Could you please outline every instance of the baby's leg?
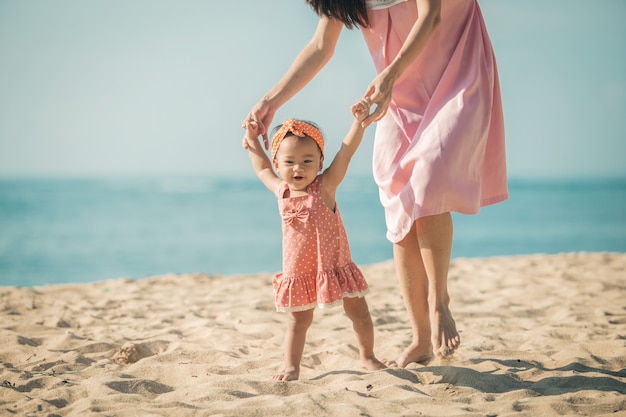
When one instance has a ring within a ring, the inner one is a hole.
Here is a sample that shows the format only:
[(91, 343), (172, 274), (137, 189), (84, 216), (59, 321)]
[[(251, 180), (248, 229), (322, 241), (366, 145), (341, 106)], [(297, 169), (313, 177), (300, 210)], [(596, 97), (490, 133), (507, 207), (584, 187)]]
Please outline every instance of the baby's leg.
[(353, 327), (355, 331), (361, 359), (367, 370), (379, 370), (387, 367), (376, 358), (373, 350), (374, 344), (374, 330), (372, 321), (366, 301), (364, 297), (357, 297), (355, 298), (344, 298), (344, 308), (347, 315), (353, 323)]
[(314, 310), (310, 309), (302, 312), (291, 312), (285, 337), (284, 345), (285, 353), (285, 363), (283, 371), (273, 377), (273, 379), (283, 381), (296, 380), (299, 378), (300, 366), (306, 339), (306, 333), (313, 320)]

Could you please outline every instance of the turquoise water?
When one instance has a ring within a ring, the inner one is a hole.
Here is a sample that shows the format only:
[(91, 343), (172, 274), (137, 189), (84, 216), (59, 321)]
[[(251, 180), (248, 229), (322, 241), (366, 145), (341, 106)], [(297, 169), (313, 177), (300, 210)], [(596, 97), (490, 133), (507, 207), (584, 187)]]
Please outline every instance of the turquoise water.
[[(32, 286), (53, 283), (88, 282), (123, 277), (134, 279), (157, 274), (198, 272), (220, 275), (279, 271), (281, 263), (281, 231), (275, 198), (255, 178), (236, 180), (196, 177), (192, 178), (96, 179), (0, 179), (0, 285)], [(483, 257), (504, 255), (582, 251), (607, 251), (626, 252), (626, 180), (600, 181), (510, 181), (510, 199), (503, 203), (485, 208), (477, 216), (455, 215), (455, 234), (453, 257)], [(392, 259), (391, 245), (385, 238), (384, 216), (373, 181), (368, 177), (348, 177), (340, 188), (338, 198), (355, 261), (364, 265)]]

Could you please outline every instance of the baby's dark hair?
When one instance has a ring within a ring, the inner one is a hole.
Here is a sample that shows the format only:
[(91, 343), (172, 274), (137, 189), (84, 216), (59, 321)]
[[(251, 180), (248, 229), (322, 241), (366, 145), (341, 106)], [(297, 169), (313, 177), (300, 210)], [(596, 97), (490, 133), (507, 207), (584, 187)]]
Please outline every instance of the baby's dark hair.
[(369, 22), (365, 0), (344, 0), (340, 1), (334, 0), (305, 0), (318, 16), (324, 16), (336, 19), (342, 22), (349, 29), (361, 27), (369, 27)]

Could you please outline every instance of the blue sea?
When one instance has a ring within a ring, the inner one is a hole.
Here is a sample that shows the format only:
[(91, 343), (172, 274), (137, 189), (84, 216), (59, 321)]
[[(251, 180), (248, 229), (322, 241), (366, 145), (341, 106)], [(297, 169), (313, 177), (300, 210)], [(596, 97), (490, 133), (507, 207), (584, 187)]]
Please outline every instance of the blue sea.
[[(49, 179), (0, 179), (0, 286), (31, 286), (61, 283), (91, 282), (122, 277), (132, 279), (169, 273), (204, 273), (214, 275), (231, 275), (279, 271), (281, 264), (281, 230), (275, 197), (254, 178), (232, 179), (204, 177)], [(626, 252), (626, 179), (587, 181), (510, 181), (510, 198), (506, 202), (485, 208), (477, 215), (454, 215), (454, 234), (453, 257), (487, 257), (505, 255), (591, 251)], [(378, 199), (377, 189), (370, 176), (348, 176), (339, 189), (338, 200), (351, 245), (354, 260), (362, 266), (392, 259), (392, 245), (385, 239), (384, 215)]]

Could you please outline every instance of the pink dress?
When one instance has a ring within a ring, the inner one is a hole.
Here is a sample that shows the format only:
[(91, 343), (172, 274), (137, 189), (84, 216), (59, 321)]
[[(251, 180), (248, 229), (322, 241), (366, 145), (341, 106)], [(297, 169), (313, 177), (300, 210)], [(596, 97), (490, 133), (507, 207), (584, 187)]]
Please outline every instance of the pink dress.
[(323, 308), (341, 304), (344, 297), (362, 297), (369, 289), (362, 272), (352, 260), (347, 237), (338, 207), (333, 211), (327, 208), (320, 195), (320, 187), (323, 175), (318, 175), (314, 182), (307, 188), (308, 195), (290, 198), (284, 198), (289, 186), (282, 180), (277, 190), (278, 205), (282, 220), (283, 242), (283, 271), (273, 277), (276, 311), (293, 312), (313, 309), (316, 305)]
[[(403, 74), (394, 87), (392, 102), (386, 115), (377, 125), (373, 155), (373, 170), (386, 217), (388, 239), (394, 243), (404, 239), (416, 218), (452, 211), (474, 215), (484, 206), (508, 199), (503, 117), (496, 61), (477, 0), (443, 0), (441, 4), (441, 22), (418, 57)], [(368, 10), (370, 26), (362, 31), (378, 72), (384, 69), (395, 57), (409, 33), (417, 17), (416, 0), (409, 0), (384, 9)]]

